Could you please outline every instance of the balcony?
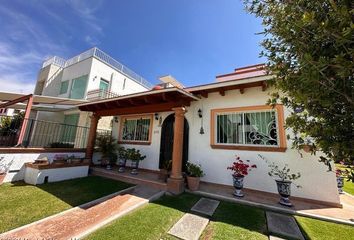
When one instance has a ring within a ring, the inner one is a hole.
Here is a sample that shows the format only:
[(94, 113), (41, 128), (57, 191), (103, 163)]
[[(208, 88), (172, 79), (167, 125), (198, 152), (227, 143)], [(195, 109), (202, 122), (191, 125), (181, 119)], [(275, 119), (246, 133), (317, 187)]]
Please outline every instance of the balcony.
[(87, 93), (87, 98), (85, 99), (93, 101), (94, 100), (106, 99), (118, 97), (119, 95), (119, 94), (109, 91), (102, 89), (95, 89), (97, 90), (92, 90)]
[(93, 57), (99, 60), (123, 74), (136, 82), (140, 84), (148, 89), (152, 89), (153, 85), (145, 79), (130, 69), (113, 58), (98, 48), (94, 47), (68, 60), (55, 56), (43, 62), (42, 69), (51, 64), (54, 64), (62, 68), (65, 68), (91, 57)]

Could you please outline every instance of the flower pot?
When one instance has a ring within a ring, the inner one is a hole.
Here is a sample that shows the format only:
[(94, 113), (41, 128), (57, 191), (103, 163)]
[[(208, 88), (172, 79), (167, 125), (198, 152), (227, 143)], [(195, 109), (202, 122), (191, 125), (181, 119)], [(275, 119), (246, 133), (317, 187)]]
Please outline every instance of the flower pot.
[(122, 173), (125, 172), (126, 163), (126, 159), (120, 159), (119, 162), (118, 166), (119, 166), (118, 172)]
[(344, 177), (340, 176), (338, 176), (337, 179), (337, 185), (339, 194), (343, 194), (344, 193), (342, 189), (344, 185)]
[(235, 191), (233, 195), (237, 196), (238, 197), (243, 197), (244, 195), (242, 191), (243, 187), (244, 176), (237, 176), (233, 175), (233, 185), (235, 189)]
[(158, 177), (158, 179), (163, 180), (165, 182), (166, 182), (169, 175), (169, 174), (168, 170), (164, 169), (160, 169)]
[(131, 163), (132, 171), (131, 169), (131, 174), (136, 175), (138, 174), (138, 171), (139, 161), (132, 161)]
[(275, 180), (277, 185), (278, 193), (279, 193), (281, 197), (279, 203), (282, 205), (290, 207), (292, 206), (292, 204), (289, 199), (289, 198), (291, 194), (291, 183), (293, 182), (289, 181)]
[(312, 150), (312, 146), (310, 145), (300, 145), (300, 148), (307, 153), (310, 153)]
[(199, 177), (195, 177), (187, 176), (187, 178), (188, 188), (192, 191), (197, 191), (199, 189), (200, 179)]
[(2, 184), (4, 179), (5, 179), (6, 174), (0, 174), (0, 186)]

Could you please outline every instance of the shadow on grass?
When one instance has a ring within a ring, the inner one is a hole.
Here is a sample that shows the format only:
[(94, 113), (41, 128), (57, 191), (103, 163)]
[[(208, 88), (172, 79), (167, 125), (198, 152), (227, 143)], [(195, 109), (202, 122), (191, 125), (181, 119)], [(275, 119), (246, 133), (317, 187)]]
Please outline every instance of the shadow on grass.
[[(79, 178), (56, 182), (49, 183), (33, 186), (52, 195), (73, 207), (83, 204), (96, 199), (127, 188), (133, 186), (133, 185), (106, 178), (95, 176), (88, 176), (90, 177)], [(21, 181), (12, 184), (13, 187), (20, 187), (31, 186)]]

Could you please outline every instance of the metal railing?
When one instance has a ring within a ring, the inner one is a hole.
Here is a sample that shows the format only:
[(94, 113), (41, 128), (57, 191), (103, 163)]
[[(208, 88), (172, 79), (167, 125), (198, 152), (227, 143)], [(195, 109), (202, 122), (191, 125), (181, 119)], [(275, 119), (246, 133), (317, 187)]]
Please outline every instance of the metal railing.
[(153, 84), (152, 84), (142, 77), (133, 71), (116, 60), (101, 50), (95, 47), (94, 47), (72, 58), (67, 60), (55, 56), (43, 62), (42, 68), (43, 68), (51, 64), (54, 64), (59, 66), (63, 68), (67, 67), (91, 57), (95, 57), (113, 68), (127, 76), (133, 80), (149, 89), (153, 88)]
[[(24, 119), (19, 121), (12, 117), (6, 117), (9, 119), (0, 119), (0, 147), (12, 147), (16, 146), (25, 147), (35, 147), (58, 148), (86, 148), (89, 131), (89, 127), (86, 127), (74, 125), (46, 121), (31, 119)], [(23, 142), (17, 145), (17, 143), (23, 121), (25, 121), (27, 127), (26, 128)], [(96, 134), (111, 134), (111, 130), (104, 130), (98, 129)]]
[(88, 91), (86, 99), (89, 100), (94, 100), (105, 99), (114, 98), (119, 96), (119, 94), (109, 91), (101, 89), (95, 89), (97, 90)]

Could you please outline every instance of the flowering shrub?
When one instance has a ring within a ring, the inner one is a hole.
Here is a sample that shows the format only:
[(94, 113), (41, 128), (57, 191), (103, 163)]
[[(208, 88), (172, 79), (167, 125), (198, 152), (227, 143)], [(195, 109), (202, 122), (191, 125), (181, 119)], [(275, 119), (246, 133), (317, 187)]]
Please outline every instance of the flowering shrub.
[(236, 160), (237, 161), (233, 162), (232, 166), (226, 168), (229, 170), (232, 170), (233, 172), (233, 176), (239, 177), (248, 175), (252, 168), (257, 168), (257, 167), (254, 163), (253, 165), (247, 164), (251, 161), (247, 160), (246, 159), (246, 164), (242, 159), (241, 161), (240, 157), (236, 156)]

